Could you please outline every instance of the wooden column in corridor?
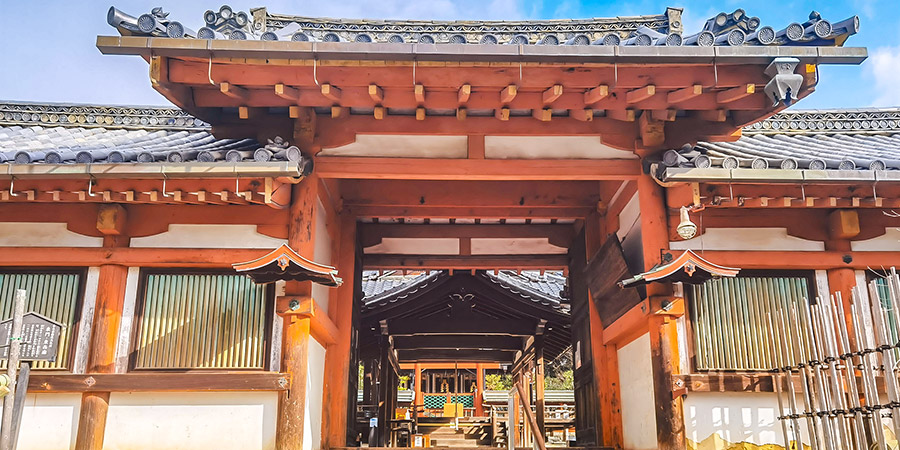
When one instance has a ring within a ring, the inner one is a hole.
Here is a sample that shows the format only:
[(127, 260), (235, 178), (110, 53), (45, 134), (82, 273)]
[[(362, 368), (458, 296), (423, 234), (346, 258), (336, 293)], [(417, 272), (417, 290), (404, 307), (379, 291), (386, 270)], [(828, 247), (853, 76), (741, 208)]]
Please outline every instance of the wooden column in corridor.
[(329, 303), (329, 316), (337, 328), (338, 332), (336, 343), (328, 347), (325, 359), (322, 432), (324, 448), (348, 446), (347, 437), (348, 423), (349, 392), (351, 352), (351, 344), (356, 283), (357, 247), (356, 218), (348, 213), (340, 217), (340, 227), (337, 258), (335, 266), (343, 280), (343, 284), (334, 291)]
[(476, 392), (474, 400), (475, 415), (481, 417), (485, 416), (483, 401), (483, 395), (485, 387), (484, 381), (485, 381), (484, 365), (480, 363), (476, 363)]
[[(681, 398), (673, 398), (672, 375), (680, 373), (676, 323), (670, 316), (650, 314), (649, 319), (649, 332), (658, 448), (662, 450), (683, 450), (685, 446), (683, 411)], [(661, 261), (661, 252), (669, 248), (665, 194), (663, 188), (656, 183), (650, 175), (642, 175), (638, 180), (638, 190), (644, 265), (644, 270), (648, 270)], [(662, 302), (672, 300), (671, 284), (651, 283), (646, 286), (651, 311), (658, 311), (662, 309)]]
[[(283, 317), (282, 360), (281, 370), (288, 375), (289, 388), (279, 393), (278, 411), (276, 429), (276, 449), (302, 449), (307, 385), (308, 363), (308, 354), (310, 334), (310, 319), (295, 315), (283, 304), (287, 302), (277, 302), (276, 313)], [(309, 259), (313, 257), (318, 196), (318, 182), (314, 177), (310, 177), (293, 186), (288, 229), (288, 245), (299, 254)], [(285, 300), (310, 298), (312, 293), (312, 282), (286, 282), (285, 289)]]
[(414, 368), (414, 390), (413, 411), (413, 415), (418, 415), (418, 405), (424, 405), (423, 389), (422, 388), (423, 384), (422, 375), (422, 369), (420, 363), (415, 363)]
[(535, 336), (535, 376), (534, 380), (535, 390), (535, 413), (537, 426), (542, 436), (546, 436), (545, 417), (545, 384), (544, 337), (542, 336)]
[[(115, 355), (118, 331), (121, 320), (128, 267), (117, 265), (102, 265), (99, 270), (99, 281), (91, 333), (86, 373), (114, 373)], [(82, 395), (75, 446), (76, 450), (98, 450), (103, 448), (110, 392), (89, 392)]]

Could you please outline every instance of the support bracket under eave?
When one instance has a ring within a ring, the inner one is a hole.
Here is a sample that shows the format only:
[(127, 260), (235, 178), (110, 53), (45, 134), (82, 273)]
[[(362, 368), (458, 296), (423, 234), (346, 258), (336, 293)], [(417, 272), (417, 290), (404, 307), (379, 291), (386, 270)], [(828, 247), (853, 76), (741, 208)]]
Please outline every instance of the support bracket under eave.
[(648, 271), (618, 282), (620, 288), (641, 286), (651, 282), (680, 282), (688, 284), (700, 284), (712, 278), (725, 277), (735, 277), (741, 269), (720, 266), (712, 263), (702, 258), (690, 250), (687, 250), (677, 258), (667, 263), (657, 265)]
[(287, 281), (311, 281), (325, 286), (336, 287), (341, 285), (342, 279), (338, 275), (336, 268), (311, 261), (298, 254), (286, 244), (282, 244), (279, 248), (257, 259), (246, 262), (233, 264), (233, 268), (238, 272), (246, 274), (257, 283), (264, 284), (282, 280)]

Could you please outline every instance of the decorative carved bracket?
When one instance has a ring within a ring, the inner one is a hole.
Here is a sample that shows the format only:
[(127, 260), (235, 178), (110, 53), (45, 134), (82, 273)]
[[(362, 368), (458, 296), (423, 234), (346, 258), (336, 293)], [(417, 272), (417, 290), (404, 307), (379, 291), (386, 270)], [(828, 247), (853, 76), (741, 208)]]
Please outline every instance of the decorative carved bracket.
[(310, 281), (327, 286), (336, 287), (342, 283), (342, 279), (337, 276), (338, 272), (334, 267), (321, 264), (310, 261), (297, 253), (285, 244), (275, 250), (253, 261), (233, 264), (233, 268), (240, 273), (245, 273), (256, 282), (263, 284), (281, 280), (288, 281)]
[(686, 250), (679, 257), (664, 264), (658, 265), (648, 271), (620, 281), (618, 285), (623, 288), (640, 286), (652, 282), (681, 282), (689, 284), (700, 284), (714, 277), (735, 277), (740, 269), (720, 266), (712, 263), (702, 258), (690, 250)]

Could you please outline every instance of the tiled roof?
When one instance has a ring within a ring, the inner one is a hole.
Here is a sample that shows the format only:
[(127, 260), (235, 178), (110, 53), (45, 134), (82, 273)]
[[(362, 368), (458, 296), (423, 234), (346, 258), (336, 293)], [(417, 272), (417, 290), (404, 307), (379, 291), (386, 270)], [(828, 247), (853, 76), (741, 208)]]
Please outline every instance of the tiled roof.
[(793, 169), (863, 171), (900, 169), (900, 108), (820, 111), (798, 111), (784, 112), (744, 129), (743, 136), (735, 142), (703, 142), (665, 153), (662, 162), (676, 172), (678, 168), (723, 169), (753, 168), (758, 169)]
[(0, 103), (0, 163), (20, 164), (35, 163), (63, 164), (76, 163), (182, 162), (301, 161), (300, 149), (284, 142), (262, 145), (254, 139), (217, 139), (211, 133), (208, 125), (178, 109), (164, 108), (132, 108), (128, 107), (45, 105), (22, 103)]
[(575, 20), (477, 21), (358, 20), (301, 17), (269, 13), (265, 8), (252, 9), (250, 14), (235, 11), (225, 4), (218, 11), (208, 10), (203, 17), (204, 26), (195, 32), (168, 18), (168, 14), (157, 8), (136, 18), (113, 8), (109, 12), (107, 21), (123, 35), (207, 39), (307, 41), (330, 42), (442, 44), (589, 45), (679, 46), (684, 45), (706, 46), (777, 45), (842, 46), (847, 37), (858, 32), (859, 19), (855, 16), (837, 23), (824, 20), (814, 11), (807, 21), (790, 23), (780, 30), (761, 25), (759, 18), (750, 16), (742, 9), (719, 14), (709, 19), (701, 30), (692, 30), (683, 35), (682, 9), (668, 7), (664, 14), (656, 15)]
[[(501, 287), (528, 300), (563, 311), (569, 311), (565, 293), (566, 279), (561, 272), (550, 272), (524, 271), (520, 274), (510, 271), (499, 271), (495, 272), (483, 272), (482, 276)], [(373, 271), (364, 273), (362, 284), (364, 295), (363, 303), (366, 309), (374, 309), (403, 299), (436, 281), (447, 272), (435, 271), (404, 275), (402, 272), (386, 272), (382, 274)]]

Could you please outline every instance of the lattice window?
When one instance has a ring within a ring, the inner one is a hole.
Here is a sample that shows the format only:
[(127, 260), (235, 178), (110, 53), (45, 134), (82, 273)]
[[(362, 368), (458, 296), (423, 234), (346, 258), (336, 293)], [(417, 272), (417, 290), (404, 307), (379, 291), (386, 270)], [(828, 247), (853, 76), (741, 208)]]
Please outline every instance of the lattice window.
[(265, 369), (269, 319), (270, 309), (266, 286), (255, 284), (246, 276), (218, 274), (173, 274), (149, 273), (143, 278), (143, 294), (134, 361), (134, 369)]
[[(777, 355), (780, 350), (793, 365), (800, 359), (807, 361), (808, 357), (798, 358), (796, 339), (791, 333), (782, 333), (777, 323), (777, 314), (793, 309), (799, 313), (802, 303), (811, 297), (808, 278), (801, 276), (778, 277), (760, 276), (742, 276), (708, 281), (701, 285), (685, 287), (690, 299), (690, 317), (694, 340), (694, 352), (697, 370), (766, 370), (783, 364)], [(807, 323), (800, 313), (798, 334), (804, 331)], [(805, 342), (805, 335), (798, 338)], [(788, 319), (793, 325), (798, 322)], [(773, 347), (775, 342), (780, 348)]]
[[(36, 369), (50, 369), (65, 370), (70, 369), (72, 345), (82, 293), (81, 282), (82, 274), (78, 272), (62, 273), (0, 272), (0, 321), (12, 318), (14, 296), (17, 289), (25, 289), (28, 293), (25, 312), (35, 312), (64, 325), (60, 336), (59, 349), (55, 362), (40, 361), (33, 363), (32, 367)], [(6, 361), (2, 360), (0, 367), (6, 367)]]

